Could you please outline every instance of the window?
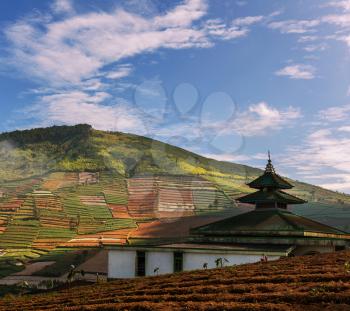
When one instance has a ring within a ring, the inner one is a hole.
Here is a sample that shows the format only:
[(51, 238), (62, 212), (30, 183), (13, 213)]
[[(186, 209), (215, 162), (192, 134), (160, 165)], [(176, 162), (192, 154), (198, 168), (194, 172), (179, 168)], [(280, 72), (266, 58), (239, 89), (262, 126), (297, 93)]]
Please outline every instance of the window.
[(145, 252), (143, 251), (137, 251), (136, 256), (136, 276), (145, 276)]
[(179, 272), (183, 271), (183, 253), (181, 252), (174, 252), (174, 272)]

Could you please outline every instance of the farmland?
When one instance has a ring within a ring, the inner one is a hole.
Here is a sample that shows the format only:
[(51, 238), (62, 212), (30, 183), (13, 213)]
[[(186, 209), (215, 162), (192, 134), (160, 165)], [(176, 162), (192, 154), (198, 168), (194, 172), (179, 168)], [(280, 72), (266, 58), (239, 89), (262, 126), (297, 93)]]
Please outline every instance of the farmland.
[(45, 294), (41, 294), (19, 297), (6, 297), (0, 301), (0, 310), (148, 310), (266, 310), (350, 310), (350, 275), (346, 262), (350, 260), (350, 253), (342, 251), (334, 253), (315, 256), (305, 256), (281, 259), (276, 261), (221, 268), (217, 269), (178, 273), (171, 275), (158, 276), (129, 280), (120, 280), (86, 286), (73, 287)]
[[(143, 223), (153, 221), (157, 219), (204, 215), (213, 212), (229, 210), (233, 203), (232, 199), (222, 191), (214, 184), (200, 177), (182, 176), (150, 176), (126, 178), (116, 173), (105, 171), (96, 173), (83, 172), (71, 173), (57, 172), (45, 175), (41, 179), (18, 181), (15, 189), (5, 192), (14, 182), (1, 184), (6, 196), (0, 199), (0, 213), (2, 220), (2, 229), (0, 233), (0, 248), (6, 251), (7, 257), (12, 255), (16, 257), (20, 253), (29, 258), (54, 249), (59, 246), (70, 247), (95, 247), (106, 242), (116, 242), (125, 243), (129, 233)], [(18, 192), (17, 189), (23, 189), (25, 185), (26, 192)], [(36, 186), (27, 187), (27, 184)]]

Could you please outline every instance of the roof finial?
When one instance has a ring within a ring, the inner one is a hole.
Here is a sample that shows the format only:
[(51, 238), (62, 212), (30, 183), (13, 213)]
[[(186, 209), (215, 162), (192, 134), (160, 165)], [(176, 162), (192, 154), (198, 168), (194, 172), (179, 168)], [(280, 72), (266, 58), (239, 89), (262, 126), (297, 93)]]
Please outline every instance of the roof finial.
[(275, 173), (274, 167), (273, 167), (271, 159), (270, 150), (268, 150), (268, 162), (265, 169), (265, 172)]

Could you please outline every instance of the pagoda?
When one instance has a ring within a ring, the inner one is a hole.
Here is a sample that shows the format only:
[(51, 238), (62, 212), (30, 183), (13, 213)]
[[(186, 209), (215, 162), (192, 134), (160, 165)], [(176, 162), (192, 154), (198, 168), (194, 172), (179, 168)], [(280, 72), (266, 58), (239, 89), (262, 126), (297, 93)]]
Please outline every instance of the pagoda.
[(281, 176), (277, 174), (271, 160), (269, 152), (267, 166), (262, 175), (247, 184), (250, 188), (258, 190), (257, 191), (241, 197), (237, 199), (240, 203), (249, 204), (254, 204), (255, 208), (254, 210), (199, 227), (191, 229), (191, 233), (190, 242), (212, 244), (239, 245), (243, 247), (271, 250), (276, 248), (285, 251), (286, 255), (298, 255), (315, 252), (327, 252), (345, 248), (350, 245), (350, 234), (341, 230), (292, 213), (287, 209), (288, 205), (302, 204), (307, 202), (284, 191), (293, 188), (292, 184)]
[(255, 204), (256, 209), (278, 208), (283, 209), (287, 209), (287, 204), (301, 204), (306, 203), (306, 201), (291, 195), (281, 190), (294, 188), (291, 184), (276, 173), (271, 160), (270, 156), (270, 152), (268, 152), (268, 162), (265, 169), (264, 173), (259, 177), (248, 184), (249, 188), (258, 189), (258, 191), (247, 195), (238, 199), (239, 202), (244, 203)]

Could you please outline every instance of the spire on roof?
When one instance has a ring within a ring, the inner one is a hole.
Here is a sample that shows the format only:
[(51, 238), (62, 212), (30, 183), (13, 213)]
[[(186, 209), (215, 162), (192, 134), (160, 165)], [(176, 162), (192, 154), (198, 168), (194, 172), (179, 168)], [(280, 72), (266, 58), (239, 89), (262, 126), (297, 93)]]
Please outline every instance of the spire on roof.
[(268, 152), (268, 162), (266, 166), (265, 171), (267, 173), (274, 173), (275, 175), (275, 170), (272, 164), (270, 153), (269, 149)]
[(287, 208), (287, 204), (300, 204), (305, 203), (305, 201), (280, 190), (283, 189), (290, 189), (294, 186), (276, 173), (274, 168), (272, 164), (271, 158), (270, 151), (268, 151), (268, 162), (265, 170), (263, 174), (254, 180), (247, 184), (249, 187), (260, 190), (256, 192), (239, 198), (237, 199), (243, 203), (247, 203), (256, 204), (256, 208)]

